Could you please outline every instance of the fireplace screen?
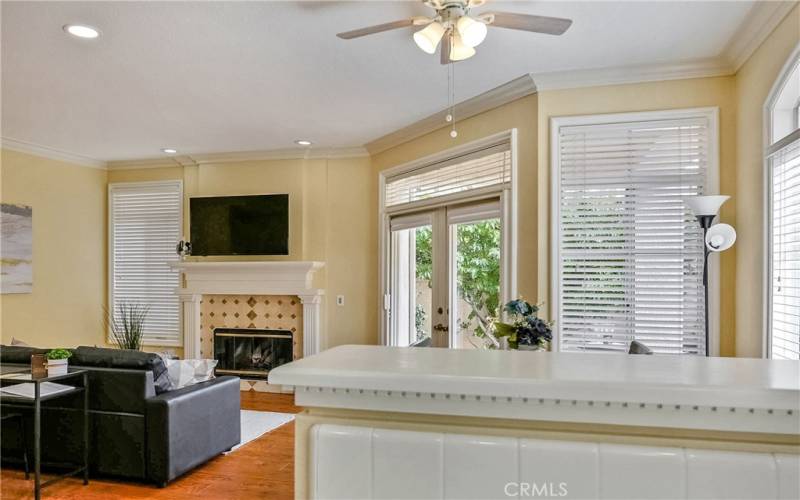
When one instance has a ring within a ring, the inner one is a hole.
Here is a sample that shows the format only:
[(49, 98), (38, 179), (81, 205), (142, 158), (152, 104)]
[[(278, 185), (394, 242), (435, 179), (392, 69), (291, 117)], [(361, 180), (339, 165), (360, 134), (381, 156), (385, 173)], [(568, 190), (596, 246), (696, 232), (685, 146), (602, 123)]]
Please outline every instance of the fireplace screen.
[(270, 370), (293, 360), (293, 347), (292, 332), (280, 330), (246, 329), (233, 328), (215, 328), (214, 333), (214, 356), (217, 361), (216, 374), (234, 374), (249, 378), (266, 378)]

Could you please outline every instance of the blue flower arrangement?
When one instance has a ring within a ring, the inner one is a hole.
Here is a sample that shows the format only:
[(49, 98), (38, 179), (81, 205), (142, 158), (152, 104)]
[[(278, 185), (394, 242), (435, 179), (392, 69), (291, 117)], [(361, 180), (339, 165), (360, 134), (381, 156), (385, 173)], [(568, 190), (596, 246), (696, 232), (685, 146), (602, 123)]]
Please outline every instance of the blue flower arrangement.
[(509, 302), (503, 307), (503, 311), (511, 322), (494, 321), (494, 334), (496, 338), (508, 337), (509, 348), (517, 349), (521, 346), (532, 348), (543, 348), (552, 340), (552, 323), (543, 320), (537, 316), (540, 307), (531, 304), (521, 298)]

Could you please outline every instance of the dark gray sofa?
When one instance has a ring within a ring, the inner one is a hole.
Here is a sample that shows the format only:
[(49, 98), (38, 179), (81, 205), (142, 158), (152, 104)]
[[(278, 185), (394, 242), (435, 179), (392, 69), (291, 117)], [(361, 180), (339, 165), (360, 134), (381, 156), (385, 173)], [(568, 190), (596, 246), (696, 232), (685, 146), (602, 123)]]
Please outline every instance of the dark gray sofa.
[[(148, 481), (162, 486), (188, 471), (238, 444), (240, 440), (240, 390), (238, 377), (225, 376), (176, 390), (169, 390), (169, 382), (163, 360), (155, 354), (86, 347), (74, 349), (69, 366), (88, 369), (90, 421), (90, 469), (92, 475), (113, 476)], [(82, 394), (54, 399), (44, 404), (42, 412), (42, 462), (68, 463), (81, 453), (81, 422)], [(0, 346), (0, 362), (4, 365), (30, 365), (30, 354), (47, 350), (13, 346)], [(2, 457), (21, 456), (21, 451), (11, 448), (19, 443), (19, 425), (2, 428)], [(0, 412), (21, 413), (26, 421), (28, 456), (32, 456), (32, 411), (30, 406), (3, 404)]]

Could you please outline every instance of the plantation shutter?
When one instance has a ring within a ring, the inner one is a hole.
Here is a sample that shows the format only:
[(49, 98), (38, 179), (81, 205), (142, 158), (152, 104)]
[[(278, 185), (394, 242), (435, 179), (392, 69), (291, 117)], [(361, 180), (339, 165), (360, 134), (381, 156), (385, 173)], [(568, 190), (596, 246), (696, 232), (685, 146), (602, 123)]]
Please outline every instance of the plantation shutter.
[(642, 342), (658, 353), (705, 354), (704, 305), (702, 280), (703, 254), (702, 230), (683, 198), (704, 193), (708, 165), (709, 147), (709, 125), (707, 117), (626, 123), (562, 126), (558, 132), (558, 192), (557, 220), (559, 297), (556, 322), (561, 351), (626, 351), (632, 339)]
[(180, 302), (174, 291), (179, 286), (180, 274), (169, 267), (169, 263), (178, 260), (175, 248), (181, 234), (182, 190), (180, 181), (173, 182), (113, 184), (110, 189), (109, 204), (111, 255), (111, 308), (117, 316), (120, 303), (143, 305), (149, 307), (144, 329), (144, 343), (151, 345), (181, 345), (180, 326)]
[(432, 200), (473, 190), (502, 186), (511, 182), (511, 158), (510, 143), (506, 141), (466, 154), (458, 156), (391, 177), (386, 180), (384, 198), (386, 207), (391, 207)]
[(796, 140), (774, 153), (770, 159), (771, 167), (771, 246), (772, 250), (771, 265), (772, 296), (770, 317), (771, 339), (771, 353), (773, 358), (800, 360), (800, 140)]

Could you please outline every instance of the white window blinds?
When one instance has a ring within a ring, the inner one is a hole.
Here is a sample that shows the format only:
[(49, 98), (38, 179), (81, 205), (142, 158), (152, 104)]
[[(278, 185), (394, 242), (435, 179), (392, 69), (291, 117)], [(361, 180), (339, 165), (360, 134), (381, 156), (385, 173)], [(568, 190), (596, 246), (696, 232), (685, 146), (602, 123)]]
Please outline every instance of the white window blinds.
[(555, 232), (558, 243), (556, 253), (558, 289), (556, 325), (561, 351), (626, 351), (632, 339), (642, 342), (658, 353), (704, 354), (704, 306), (702, 282), (703, 259), (702, 230), (682, 198), (703, 193), (709, 160), (709, 118), (700, 117), (623, 123), (560, 126), (557, 131), (557, 189), (554, 193)]
[(773, 358), (800, 360), (800, 140), (796, 140), (772, 155), (770, 159), (771, 171), (771, 273), (770, 351)]
[(391, 177), (386, 179), (384, 198), (386, 208), (453, 195), (466, 191), (505, 185), (511, 182), (511, 160), (510, 143), (506, 141), (479, 150), (438, 162)]
[(170, 182), (113, 184), (109, 189), (110, 251), (111, 264), (110, 269), (111, 307), (116, 315), (120, 303), (146, 305), (149, 309), (145, 323), (144, 343), (151, 345), (180, 345), (180, 302), (174, 291), (179, 285), (179, 273), (171, 269), (167, 263), (178, 260), (175, 247), (181, 236), (182, 190), (180, 181)]

